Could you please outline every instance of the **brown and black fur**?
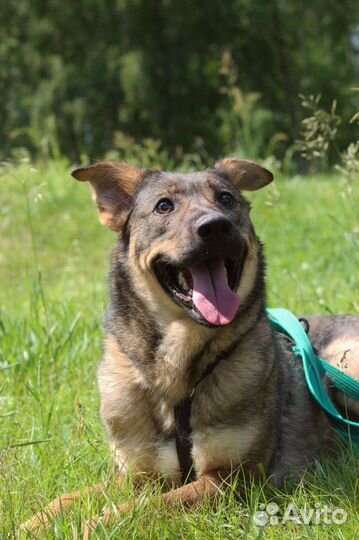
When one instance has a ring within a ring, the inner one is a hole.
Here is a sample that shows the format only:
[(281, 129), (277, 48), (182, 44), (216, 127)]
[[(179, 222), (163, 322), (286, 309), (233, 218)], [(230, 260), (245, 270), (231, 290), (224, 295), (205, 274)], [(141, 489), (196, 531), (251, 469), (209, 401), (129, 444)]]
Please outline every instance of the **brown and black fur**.
[[(73, 177), (90, 182), (103, 224), (116, 231), (118, 238), (111, 257), (110, 284), (110, 304), (105, 323), (105, 351), (98, 373), (101, 402), (101, 413), (111, 447), (119, 466), (120, 480), (130, 471), (137, 476), (166, 478), (173, 489), (163, 496), (167, 504), (180, 500), (190, 506), (207, 494), (214, 497), (225, 479), (240, 468), (254, 476), (262, 469), (278, 486), (287, 475), (299, 475), (315, 457), (327, 452), (336, 439), (326, 416), (310, 396), (300, 364), (294, 359), (288, 342), (274, 331), (265, 311), (265, 265), (262, 247), (250, 218), (250, 207), (240, 192), (262, 188), (272, 180), (271, 173), (251, 161), (228, 159), (220, 162), (210, 171), (189, 174), (153, 172), (118, 163), (105, 162), (74, 171)], [(157, 264), (187, 267), (209, 257), (234, 258), (241, 274), (237, 290), (241, 299), (239, 311), (232, 323), (218, 327), (209, 326), (198, 314), (180, 304), (161, 284)], [(310, 337), (319, 354), (337, 364), (349, 346), (351, 357), (349, 368), (351, 374), (359, 378), (359, 345), (358, 318), (351, 316), (309, 317)], [(174, 406), (190, 394), (206, 367), (220, 354), (229, 349), (230, 353), (197, 387), (193, 395), (191, 421), (195, 482), (182, 486), (175, 445)], [(230, 230), (207, 242), (198, 237), (198, 223), (207, 216), (222, 216)], [(175, 201), (177, 211), (165, 216), (156, 214), (156, 203), (163, 197)], [(217, 199), (220, 192), (229, 192), (235, 200), (234, 208), (222, 208)], [(43, 513), (27, 526), (35, 528), (44, 520)], [(60, 498), (47, 512), (55, 516), (58, 511)], [(331, 354), (326, 354), (335, 340), (338, 346)], [(351, 406), (352, 414), (358, 405), (355, 401)]]

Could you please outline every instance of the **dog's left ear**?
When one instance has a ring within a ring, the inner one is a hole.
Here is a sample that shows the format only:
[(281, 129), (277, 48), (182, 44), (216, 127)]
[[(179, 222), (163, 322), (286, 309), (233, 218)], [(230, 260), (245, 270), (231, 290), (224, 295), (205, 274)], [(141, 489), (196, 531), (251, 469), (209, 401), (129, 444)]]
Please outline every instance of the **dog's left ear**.
[(235, 187), (240, 190), (255, 191), (269, 184), (273, 179), (273, 174), (268, 170), (253, 161), (233, 158), (226, 158), (215, 163), (215, 168), (224, 172)]
[(134, 196), (141, 182), (148, 172), (144, 169), (135, 167), (122, 162), (103, 161), (87, 167), (77, 169), (71, 172), (73, 177), (80, 181), (88, 181), (91, 185), (93, 196), (98, 208), (100, 222), (107, 227), (116, 231), (120, 230), (131, 208)]

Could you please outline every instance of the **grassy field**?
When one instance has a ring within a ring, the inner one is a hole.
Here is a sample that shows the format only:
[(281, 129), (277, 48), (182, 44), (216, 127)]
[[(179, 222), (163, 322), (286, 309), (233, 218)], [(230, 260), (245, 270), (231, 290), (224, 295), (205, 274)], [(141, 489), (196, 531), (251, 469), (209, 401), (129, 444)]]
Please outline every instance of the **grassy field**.
[[(4, 166), (0, 181), (0, 539), (14, 538), (16, 527), (58, 494), (97, 483), (114, 474), (98, 412), (99, 405), (96, 384), (96, 366), (101, 355), (102, 319), (106, 304), (106, 275), (109, 249), (114, 240), (113, 234), (100, 226), (86, 186), (77, 183), (70, 177), (67, 165), (61, 162), (52, 162), (39, 171), (26, 162), (20, 167)], [(298, 313), (359, 312), (358, 265), (359, 204), (358, 191), (335, 175), (328, 177), (282, 179), (262, 192), (251, 195), (254, 221), (260, 236), (265, 241), (268, 263), (268, 304), (286, 307)], [(151, 495), (161, 488), (148, 484), (143, 488), (139, 503), (131, 514), (122, 517), (119, 524), (99, 531), (97, 538), (156, 539), (288, 539), (315, 538), (327, 540), (359, 538), (359, 462), (344, 449), (335, 456), (315, 465), (298, 486), (289, 486), (283, 494), (265, 486), (248, 487), (248, 501), (237, 501), (230, 490), (215, 511), (205, 505), (186, 514), (180, 507), (171, 512), (159, 505)], [(283, 515), (291, 502), (299, 509), (318, 508), (342, 509), (348, 514), (345, 523), (308, 525), (289, 522), (265, 527), (258, 526), (258, 512), (270, 501), (279, 506), (278, 516)], [(111, 487), (106, 494), (92, 500), (84, 498), (81, 505), (68, 515), (57, 520), (55, 528), (44, 537), (61, 539), (80, 538), (82, 519), (98, 513), (101, 507), (134, 498), (134, 492), (130, 483), (121, 494)]]

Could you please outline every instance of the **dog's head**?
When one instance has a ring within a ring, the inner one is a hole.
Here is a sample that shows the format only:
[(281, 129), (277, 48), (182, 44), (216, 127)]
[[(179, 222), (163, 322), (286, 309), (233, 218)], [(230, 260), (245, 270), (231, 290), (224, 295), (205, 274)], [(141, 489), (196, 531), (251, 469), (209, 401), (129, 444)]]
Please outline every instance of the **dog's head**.
[(157, 298), (163, 309), (183, 310), (196, 321), (207, 326), (219, 326), (231, 323), (240, 309), (241, 297), (241, 283), (245, 281), (243, 274), (246, 261), (255, 255), (256, 238), (249, 216), (249, 205), (241, 195), (242, 190), (256, 190), (270, 183), (274, 177), (269, 171), (251, 161), (235, 159), (225, 159), (218, 162), (212, 170), (187, 174), (148, 171), (118, 162), (103, 162), (73, 171), (72, 175), (78, 180), (90, 182), (102, 224), (118, 232), (123, 248), (127, 251), (131, 270), (137, 277), (137, 284), (141, 279)]

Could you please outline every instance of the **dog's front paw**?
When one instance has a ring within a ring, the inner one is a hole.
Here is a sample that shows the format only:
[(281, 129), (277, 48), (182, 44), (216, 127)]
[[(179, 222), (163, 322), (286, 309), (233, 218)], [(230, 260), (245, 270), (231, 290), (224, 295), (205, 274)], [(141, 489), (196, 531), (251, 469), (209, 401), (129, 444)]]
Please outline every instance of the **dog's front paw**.
[(39, 535), (47, 530), (51, 527), (51, 521), (52, 515), (43, 511), (37, 514), (27, 521), (25, 523), (21, 524), (17, 531), (16, 535), (17, 539), (23, 538), (27, 533), (31, 533), (31, 537), (35, 538)]
[(114, 524), (119, 521), (121, 514), (125, 514), (133, 509), (133, 505), (129, 503), (124, 503), (113, 509), (108, 509), (100, 516), (93, 517), (84, 524), (83, 533), (83, 540), (90, 540), (101, 525), (106, 525), (110, 523)]

